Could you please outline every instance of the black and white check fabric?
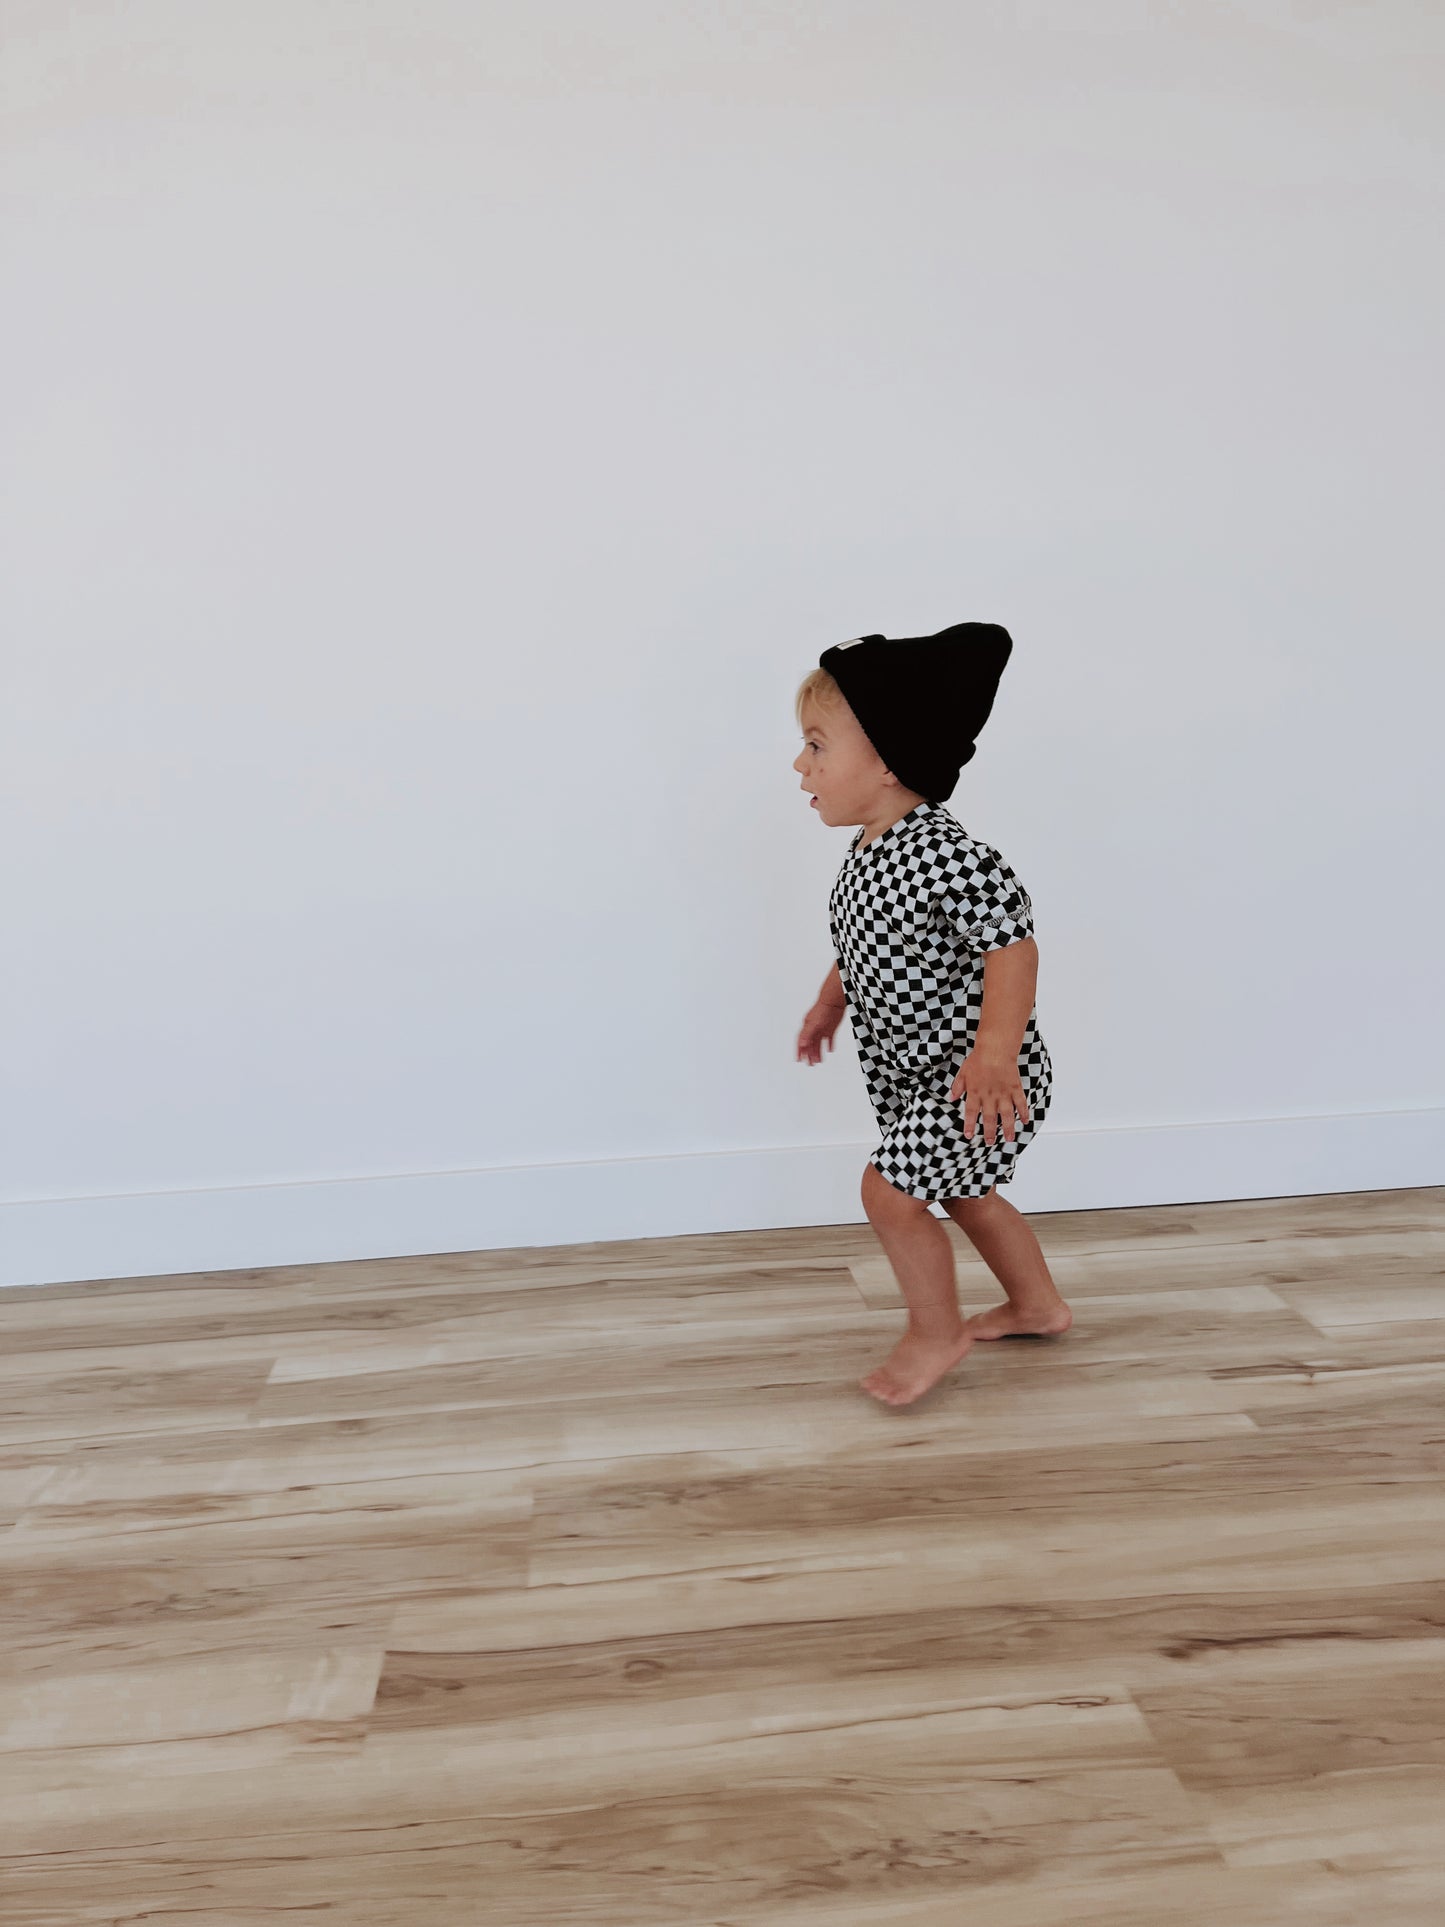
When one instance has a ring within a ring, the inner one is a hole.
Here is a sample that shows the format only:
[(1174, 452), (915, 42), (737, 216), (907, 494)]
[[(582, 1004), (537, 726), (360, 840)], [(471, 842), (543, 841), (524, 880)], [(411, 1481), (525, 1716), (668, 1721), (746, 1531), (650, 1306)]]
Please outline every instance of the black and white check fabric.
[(983, 1001), (984, 955), (1033, 935), (1032, 903), (1021, 882), (995, 849), (971, 837), (941, 804), (925, 800), (863, 848), (861, 827), (853, 839), (829, 896), (830, 925), (852, 1032), (883, 1139), (870, 1161), (897, 1189), (924, 1200), (983, 1195), (1011, 1178), (1016, 1160), (1042, 1123), (1051, 1096), (1052, 1064), (1032, 1010), (1017, 1061), (1030, 1118), (1009, 1143), (998, 1130), (990, 1147), (976, 1121), (972, 1140), (963, 1134), (964, 1101), (948, 1098), (960, 1065), (973, 1048)]

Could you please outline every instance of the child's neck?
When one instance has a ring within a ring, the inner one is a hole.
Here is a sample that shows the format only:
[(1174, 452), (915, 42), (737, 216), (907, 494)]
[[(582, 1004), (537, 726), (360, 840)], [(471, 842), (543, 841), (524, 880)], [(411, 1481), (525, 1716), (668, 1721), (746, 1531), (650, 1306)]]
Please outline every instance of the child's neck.
[(865, 820), (859, 847), (865, 847), (882, 835), (897, 822), (917, 808), (926, 799), (914, 793), (904, 793), (904, 797), (895, 799), (891, 805), (885, 806), (877, 820)]

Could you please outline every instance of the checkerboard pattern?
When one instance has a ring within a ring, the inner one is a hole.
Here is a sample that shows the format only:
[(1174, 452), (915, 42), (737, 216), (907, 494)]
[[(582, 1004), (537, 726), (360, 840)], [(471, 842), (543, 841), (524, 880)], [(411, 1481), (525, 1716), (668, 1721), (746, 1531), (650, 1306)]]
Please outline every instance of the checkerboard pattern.
[(973, 1048), (983, 1000), (985, 954), (1033, 934), (1032, 903), (1021, 882), (995, 849), (971, 837), (942, 805), (925, 800), (864, 848), (860, 828), (841, 866), (829, 899), (830, 926), (855, 1044), (883, 1139), (871, 1160), (888, 1181), (911, 1196), (929, 1200), (988, 1194), (996, 1182), (1009, 1182), (1019, 1155), (1044, 1120), (1052, 1088), (1052, 1064), (1032, 1011), (1017, 1060), (1029, 1115), (1010, 1142), (999, 1133), (990, 1147), (976, 1121), (972, 1139), (963, 1135), (964, 1102), (947, 1097), (960, 1065)]

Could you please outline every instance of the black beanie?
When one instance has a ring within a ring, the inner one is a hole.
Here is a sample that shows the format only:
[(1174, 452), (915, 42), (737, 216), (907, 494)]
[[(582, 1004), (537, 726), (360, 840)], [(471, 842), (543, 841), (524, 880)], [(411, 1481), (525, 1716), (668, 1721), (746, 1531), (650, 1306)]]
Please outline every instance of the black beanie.
[(931, 801), (942, 802), (953, 793), (961, 768), (975, 755), (976, 738), (990, 714), (1000, 677), (1012, 651), (1012, 638), (1000, 624), (962, 621), (931, 636), (890, 639), (872, 634), (826, 649), (818, 661), (836, 680), (855, 716), (884, 763), (901, 784)]

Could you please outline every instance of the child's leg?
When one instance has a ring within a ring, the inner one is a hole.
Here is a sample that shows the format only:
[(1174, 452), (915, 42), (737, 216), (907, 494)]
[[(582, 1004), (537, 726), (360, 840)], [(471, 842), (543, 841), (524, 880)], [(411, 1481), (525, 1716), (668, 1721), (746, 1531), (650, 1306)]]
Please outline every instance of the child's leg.
[(959, 1309), (953, 1248), (945, 1227), (930, 1213), (927, 1203), (897, 1190), (870, 1162), (865, 1170), (862, 1188), (863, 1205), (890, 1261), (909, 1310), (907, 1331), (887, 1360), (859, 1383), (872, 1395), (889, 1404), (908, 1404), (926, 1391), (968, 1352), (973, 1341)]
[(1072, 1325), (1072, 1313), (1056, 1288), (1040, 1246), (1027, 1221), (995, 1188), (986, 1197), (945, 1199), (944, 1208), (967, 1235), (1006, 1292), (1008, 1303), (967, 1319), (967, 1329), (974, 1338), (1060, 1335)]

